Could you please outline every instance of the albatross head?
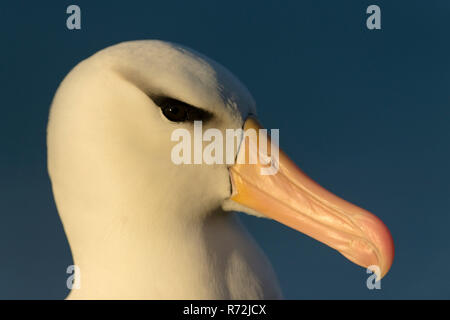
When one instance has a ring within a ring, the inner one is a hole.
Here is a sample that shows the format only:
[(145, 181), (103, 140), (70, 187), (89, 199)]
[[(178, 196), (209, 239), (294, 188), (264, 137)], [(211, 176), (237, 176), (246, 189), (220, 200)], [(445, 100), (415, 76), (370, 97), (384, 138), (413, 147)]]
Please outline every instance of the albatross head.
[[(203, 268), (198, 262), (206, 256), (197, 251), (209, 241), (216, 244), (216, 248), (230, 246), (246, 248), (239, 259), (264, 259), (251, 253), (239, 226), (221, 219), (233, 210), (271, 218), (309, 235), (339, 251), (350, 260), (362, 266), (378, 265), (384, 277), (393, 260), (393, 245), (390, 233), (381, 221), (372, 214), (333, 195), (314, 182), (292, 163), (284, 153), (280, 152), (278, 173), (271, 175), (259, 175), (261, 165), (231, 164), (175, 164), (171, 157), (174, 144), (172, 136), (175, 129), (185, 129), (194, 136), (194, 120), (202, 121), (203, 131), (213, 127), (226, 135), (226, 129), (258, 129), (255, 104), (247, 89), (226, 69), (204, 56), (182, 46), (158, 41), (135, 41), (120, 44), (101, 51), (77, 65), (60, 85), (53, 101), (48, 128), (48, 167), (57, 206), (77, 264), (99, 269), (91, 277), (110, 271), (125, 273), (131, 264), (144, 266), (151, 271), (182, 273), (181, 261)], [(238, 228), (238, 232), (213, 227), (209, 240), (199, 238), (197, 231), (216, 221)], [(233, 157), (259, 150), (236, 141)], [(154, 259), (171, 261), (158, 269), (145, 255), (150, 250)], [(237, 269), (241, 270), (256, 268), (255, 264), (240, 263)], [(264, 269), (262, 278), (270, 277), (270, 271)], [(165, 288), (155, 287), (154, 292), (162, 292)], [(127, 283), (118, 284), (126, 292)], [(166, 284), (176, 277), (165, 277)], [(128, 274), (128, 284), (133, 276)]]

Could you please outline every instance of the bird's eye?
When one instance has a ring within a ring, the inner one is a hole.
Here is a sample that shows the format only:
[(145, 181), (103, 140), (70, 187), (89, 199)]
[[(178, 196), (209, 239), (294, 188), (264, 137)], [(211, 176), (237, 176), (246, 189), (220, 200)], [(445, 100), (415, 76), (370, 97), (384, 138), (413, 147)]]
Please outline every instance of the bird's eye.
[(154, 97), (153, 99), (157, 105), (159, 105), (164, 116), (169, 120), (173, 122), (180, 122), (200, 120), (204, 121), (209, 119), (213, 115), (208, 112), (178, 100), (166, 97)]
[(169, 120), (175, 122), (183, 122), (187, 120), (188, 114), (188, 113), (185, 107), (180, 105), (168, 105), (162, 107), (162, 111), (165, 117)]

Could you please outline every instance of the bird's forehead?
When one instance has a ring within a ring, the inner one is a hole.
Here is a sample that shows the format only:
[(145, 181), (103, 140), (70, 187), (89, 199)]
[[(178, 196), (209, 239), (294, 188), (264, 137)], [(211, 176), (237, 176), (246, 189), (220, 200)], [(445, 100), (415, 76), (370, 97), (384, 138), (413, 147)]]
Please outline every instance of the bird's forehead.
[(153, 40), (127, 42), (105, 49), (98, 56), (106, 56), (113, 63), (113, 67), (122, 75), (148, 93), (168, 96), (202, 108), (214, 111), (218, 108), (225, 107), (237, 112), (244, 117), (250, 113), (256, 113), (254, 100), (244, 85), (229, 71), (218, 63), (191, 49), (175, 44)]

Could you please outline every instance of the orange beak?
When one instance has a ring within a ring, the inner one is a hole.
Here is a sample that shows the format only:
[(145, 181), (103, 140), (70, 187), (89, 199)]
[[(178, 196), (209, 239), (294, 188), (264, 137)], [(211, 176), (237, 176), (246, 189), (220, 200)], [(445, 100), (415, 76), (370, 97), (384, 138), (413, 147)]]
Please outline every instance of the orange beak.
[[(369, 212), (336, 196), (322, 187), (311, 179), (300, 169), (280, 150), (276, 160), (272, 155), (270, 146), (264, 147), (262, 152), (260, 144), (261, 137), (259, 133), (262, 128), (254, 118), (248, 118), (244, 125), (244, 140), (237, 155), (238, 161), (230, 169), (233, 190), (231, 200), (301, 232), (335, 249), (351, 261), (363, 267), (378, 266), (380, 272), (379, 276), (383, 277), (390, 269), (394, 256), (394, 246), (390, 232), (381, 220)], [(272, 157), (272, 163), (277, 162), (278, 168), (275, 174), (261, 174), (261, 170), (269, 165), (260, 160), (266, 156)], [(239, 159), (250, 159), (256, 156), (258, 163), (249, 164), (239, 163)], [(257, 139), (249, 139), (248, 131), (256, 132)], [(270, 144), (269, 136), (266, 144)]]

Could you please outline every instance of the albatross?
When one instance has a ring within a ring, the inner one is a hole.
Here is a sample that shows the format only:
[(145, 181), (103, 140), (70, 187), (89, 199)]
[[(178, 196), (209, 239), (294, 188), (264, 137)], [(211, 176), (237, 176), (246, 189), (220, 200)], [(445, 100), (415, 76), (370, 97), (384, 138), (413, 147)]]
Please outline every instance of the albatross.
[[(312, 180), (281, 151), (278, 158), (278, 171), (272, 175), (259, 174), (261, 163), (207, 164), (175, 164), (171, 159), (171, 151), (175, 143), (170, 139), (173, 131), (180, 128), (193, 132), (193, 120), (202, 121), (203, 128), (214, 128), (224, 133), (228, 129), (260, 129), (254, 99), (242, 83), (224, 67), (198, 52), (177, 44), (155, 40), (142, 40), (121, 43), (102, 50), (81, 62), (67, 75), (58, 88), (51, 106), (47, 133), (48, 169), (55, 201), (81, 281), (79, 288), (70, 292), (68, 299), (277, 299), (282, 297), (277, 278), (268, 259), (239, 221), (238, 212), (275, 220), (316, 239), (336, 250), (351, 261), (363, 267), (378, 266), (382, 278), (388, 271), (394, 258), (394, 247), (389, 229), (374, 215), (334, 195)], [(259, 153), (259, 149), (240, 143), (233, 156), (238, 157), (242, 152)]]

